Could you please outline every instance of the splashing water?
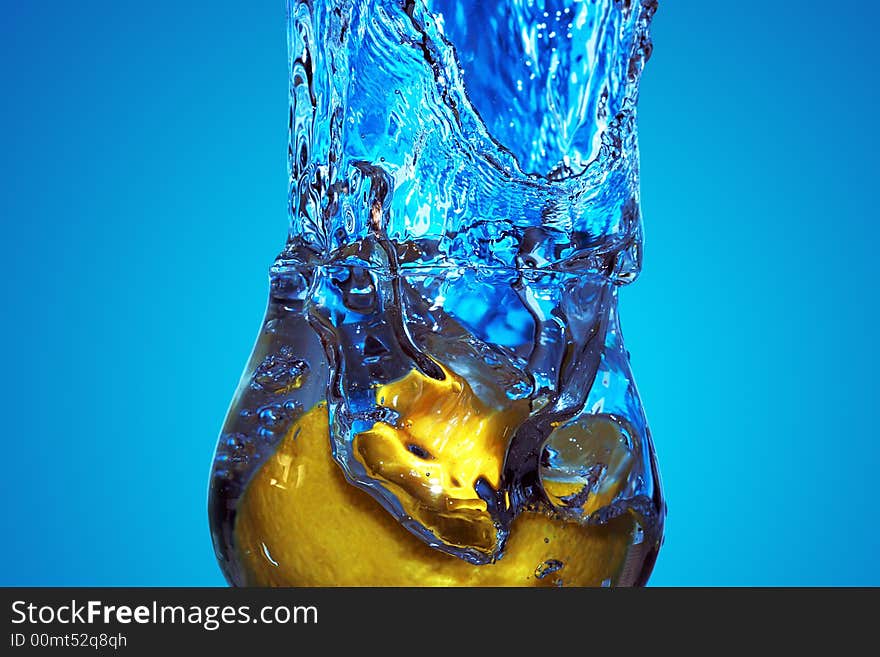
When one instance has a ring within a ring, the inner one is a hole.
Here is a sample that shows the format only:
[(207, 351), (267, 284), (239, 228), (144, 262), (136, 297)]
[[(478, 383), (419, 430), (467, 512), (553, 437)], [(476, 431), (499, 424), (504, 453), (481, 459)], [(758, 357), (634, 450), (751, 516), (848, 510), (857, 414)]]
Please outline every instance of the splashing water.
[[(628, 555), (613, 581), (638, 584), (648, 577), (662, 534), (664, 510), (651, 440), (619, 330), (617, 288), (635, 278), (642, 264), (635, 115), (639, 76), (651, 50), (647, 27), (657, 4), (652, 0), (511, 0), (504, 2), (428, 0), (317, 0), (289, 3), (291, 222), (288, 243), (272, 270), (272, 294), (266, 322), (224, 428), (211, 488), (215, 544), (231, 582), (247, 581), (237, 562), (235, 518), (270, 454), (280, 454), (303, 413), (326, 402), (329, 447), (348, 484), (366, 492), (424, 544), (475, 565), (502, 563), (518, 517), (534, 513), (584, 528), (632, 518)], [(538, 580), (554, 569), (540, 566)], [(562, 564), (549, 556), (538, 564)]]
[[(569, 267), (629, 280), (639, 271), (639, 227), (635, 102), (641, 68), (651, 49), (646, 30), (654, 3), (549, 1), (541, 2), (436, 2), (371, 2), (316, 5), (316, 17), (305, 3), (294, 6), (290, 35), (293, 61), (291, 257), (304, 243), (323, 258), (344, 255), (379, 229), (387, 240), (408, 246), (402, 264), (476, 264), (500, 267)], [(386, 268), (386, 256), (378, 254), (365, 262)]]

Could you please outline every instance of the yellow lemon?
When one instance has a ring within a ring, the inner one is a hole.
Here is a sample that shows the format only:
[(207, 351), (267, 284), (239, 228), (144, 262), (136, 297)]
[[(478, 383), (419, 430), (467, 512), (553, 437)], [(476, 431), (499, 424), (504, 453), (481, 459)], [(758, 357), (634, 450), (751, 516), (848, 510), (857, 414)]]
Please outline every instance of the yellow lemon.
[(302, 415), (294, 424), (273, 455), (256, 472), (238, 504), (235, 529), (236, 548), (246, 585), (268, 586), (595, 586), (632, 578), (628, 564), (638, 564), (641, 546), (630, 547), (637, 522), (627, 514), (601, 526), (588, 526), (535, 513), (522, 513), (513, 523), (504, 555), (493, 563), (478, 566), (431, 548), (404, 528), (369, 495), (349, 483), (330, 454), (327, 406), (321, 403)]

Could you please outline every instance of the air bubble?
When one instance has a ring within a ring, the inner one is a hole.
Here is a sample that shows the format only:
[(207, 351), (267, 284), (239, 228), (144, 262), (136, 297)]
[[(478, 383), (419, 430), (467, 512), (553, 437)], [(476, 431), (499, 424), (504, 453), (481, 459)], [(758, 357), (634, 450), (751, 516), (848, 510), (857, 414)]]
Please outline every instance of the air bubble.
[(257, 390), (262, 390), (277, 394), (286, 393), (301, 386), (308, 371), (308, 364), (303, 360), (294, 356), (292, 347), (282, 346), (277, 353), (266, 356), (262, 362), (257, 366), (252, 378), (252, 387)]

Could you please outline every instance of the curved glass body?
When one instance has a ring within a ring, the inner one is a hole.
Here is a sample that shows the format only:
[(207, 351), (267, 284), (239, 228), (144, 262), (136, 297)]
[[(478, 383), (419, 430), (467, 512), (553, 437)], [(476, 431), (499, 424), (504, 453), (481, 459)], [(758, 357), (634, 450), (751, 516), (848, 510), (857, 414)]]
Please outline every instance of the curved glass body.
[(291, 91), (291, 228), (287, 245), (272, 268), (270, 302), (261, 332), (226, 419), (212, 471), (209, 506), (215, 550), (227, 578), (233, 585), (520, 586), (635, 585), (647, 581), (661, 542), (665, 511), (651, 439), (622, 338), (617, 310), (618, 290), (639, 273), (641, 244), (635, 114), (639, 75), (651, 49), (647, 32), (654, 2), (549, 0), (469, 1), (312, 0), (289, 4)]

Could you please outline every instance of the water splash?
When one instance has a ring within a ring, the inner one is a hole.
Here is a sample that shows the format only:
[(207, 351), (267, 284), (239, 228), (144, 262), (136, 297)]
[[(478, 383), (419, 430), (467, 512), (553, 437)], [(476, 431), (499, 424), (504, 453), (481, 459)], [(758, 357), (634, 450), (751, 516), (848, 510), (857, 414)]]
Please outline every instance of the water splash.
[[(288, 243), (272, 268), (272, 298), (266, 324), (234, 407), (254, 409), (250, 416), (226, 423), (230, 436), (263, 436), (271, 449), (301, 413), (326, 400), (332, 455), (350, 484), (368, 493), (390, 514), (427, 545), (478, 565), (503, 560), (513, 525), (523, 513), (537, 513), (569, 526), (598, 527), (629, 516), (635, 525), (627, 540), (637, 547), (624, 564), (625, 581), (644, 581), (657, 553), (665, 513), (651, 440), (620, 332), (617, 290), (637, 277), (641, 266), (642, 223), (639, 205), (636, 112), (639, 76), (652, 48), (648, 31), (655, 0), (456, 0), (305, 0), (289, 3), (290, 91), (290, 229)], [(272, 450), (260, 446), (248, 467), (224, 481), (216, 499), (235, 500)], [(229, 503), (215, 526), (230, 527), (235, 504)], [(559, 568), (549, 559), (534, 574), (542, 579)]]
[[(546, 0), (503, 3), (457, 2), (372, 2), (297, 3), (291, 6), (291, 242), (281, 261), (360, 258), (367, 264), (386, 269), (390, 257), (403, 266), (477, 264), (500, 267), (565, 267), (630, 280), (639, 272), (641, 241), (635, 113), (639, 75), (651, 49), (647, 29), (655, 2)], [(363, 241), (378, 233), (399, 249), (392, 254), (359, 252)]]

